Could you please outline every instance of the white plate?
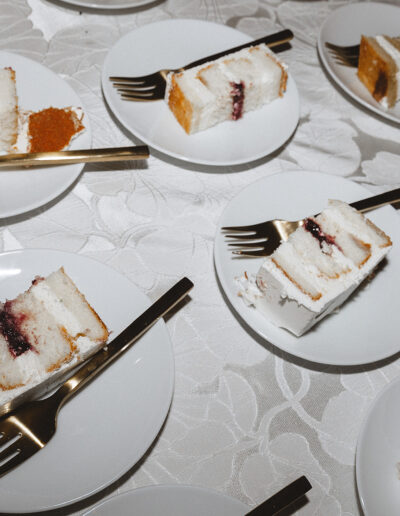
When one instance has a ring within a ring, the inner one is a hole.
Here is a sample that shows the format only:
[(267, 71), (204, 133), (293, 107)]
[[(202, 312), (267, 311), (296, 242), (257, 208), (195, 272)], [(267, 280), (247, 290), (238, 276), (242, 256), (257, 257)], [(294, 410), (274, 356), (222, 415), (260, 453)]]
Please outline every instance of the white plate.
[(400, 230), (399, 217), (395, 210), (389, 206), (370, 212), (367, 216), (392, 237), (393, 247), (388, 256), (386, 265), (367, 286), (362, 288), (335, 313), (325, 318), (302, 337), (296, 337), (289, 332), (270, 323), (256, 309), (246, 306), (239, 294), (235, 278), (240, 277), (246, 270), (248, 274), (256, 273), (263, 259), (234, 258), (229, 249), (219, 228), (226, 226), (251, 224), (275, 218), (296, 220), (318, 212), (326, 206), (329, 198), (350, 202), (371, 196), (362, 186), (342, 178), (319, 173), (298, 171), (268, 176), (248, 186), (232, 199), (224, 211), (218, 224), (214, 252), (216, 271), (222, 287), (232, 306), (250, 327), (261, 336), (279, 348), (293, 355), (319, 363), (342, 365), (353, 365), (373, 362), (392, 355), (400, 350), (398, 334), (398, 315), (400, 308), (399, 296), (395, 292), (389, 296), (388, 292), (393, 292), (393, 284), (400, 276)]
[(392, 36), (398, 36), (400, 32), (400, 7), (383, 3), (364, 2), (347, 5), (335, 10), (326, 20), (323, 25), (318, 40), (318, 50), (322, 61), (334, 81), (340, 86), (354, 99), (365, 107), (389, 120), (400, 123), (400, 103), (390, 110), (385, 110), (372, 96), (356, 75), (356, 68), (351, 68), (337, 64), (332, 56), (325, 47), (325, 42), (341, 45), (350, 45), (359, 44), (362, 34), (370, 36), (381, 34)]
[[(164, 322), (160, 321), (127, 352), (67, 403), (60, 412), (56, 434), (46, 447), (0, 480), (0, 512), (8, 513), (40, 511), (69, 504), (99, 491), (117, 479), (131, 468), (143, 455), (157, 435), (168, 411), (173, 392), (174, 364), (171, 343)], [(45, 275), (63, 265), (67, 273), (71, 276), (115, 336), (146, 308), (150, 305), (149, 299), (134, 286), (127, 278), (103, 264), (82, 256), (50, 250), (25, 250), (0, 255), (0, 283), (1, 299), (11, 298), (28, 287), (36, 274)]]
[(64, 3), (82, 7), (102, 9), (123, 9), (137, 7), (145, 5), (153, 2), (155, 0), (62, 0)]
[(250, 37), (230, 27), (209, 22), (196, 20), (180, 19), (163, 21), (143, 26), (123, 36), (110, 51), (105, 60), (102, 73), (102, 87), (107, 103), (120, 122), (132, 133), (150, 146), (173, 157), (192, 162), (209, 165), (234, 165), (247, 162), (266, 156), (284, 144), (296, 128), (299, 117), (299, 97), (293, 78), (289, 75), (287, 90), (283, 98), (278, 99), (256, 111), (247, 113), (243, 118), (235, 122), (228, 121), (207, 130), (188, 136), (176, 120), (163, 100), (152, 102), (137, 102), (123, 101), (109, 80), (109, 76), (138, 76), (154, 72), (163, 68), (177, 68), (205, 56), (251, 41)]
[(381, 392), (372, 405), (363, 424), (358, 440), (356, 456), (356, 478), (359, 495), (365, 516), (383, 515), (388, 516), (398, 516), (400, 511), (400, 478), (397, 464), (400, 463), (400, 377), (393, 381)]
[[(0, 218), (11, 216), (26, 212), (43, 205), (55, 198), (67, 189), (78, 177), (84, 165), (79, 163), (70, 165), (41, 167), (35, 167), (28, 170), (24, 169), (0, 170)], [(81, 100), (71, 87), (59, 76), (39, 63), (22, 56), (0, 50), (0, 68), (10, 66), (16, 71), (16, 79), (19, 108), (30, 110), (38, 110), (49, 107), (83, 106)], [(89, 119), (86, 114), (83, 120), (86, 130), (72, 141), (70, 148), (75, 149), (91, 148), (91, 132)]]
[(113, 497), (97, 505), (82, 516), (130, 516), (134, 514), (148, 516), (242, 516), (251, 509), (248, 506), (237, 500), (212, 490), (192, 486), (172, 485), (161, 485), (139, 488)]

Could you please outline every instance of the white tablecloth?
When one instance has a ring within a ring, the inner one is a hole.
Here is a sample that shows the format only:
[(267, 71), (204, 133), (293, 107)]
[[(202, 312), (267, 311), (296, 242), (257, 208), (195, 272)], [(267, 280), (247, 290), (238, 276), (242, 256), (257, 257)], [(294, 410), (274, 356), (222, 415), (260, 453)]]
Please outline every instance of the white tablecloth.
[(321, 68), (315, 45), (322, 22), (336, 8), (348, 2), (330, 1), (230, 0), (171, 0), (125, 11), (93, 11), (51, 0), (0, 0), (0, 49), (19, 53), (40, 62), (62, 76), (76, 90), (87, 107), (93, 130), (93, 147), (109, 147), (130, 144), (129, 135), (111, 118), (101, 95), (100, 78), (102, 64), (109, 49), (122, 35), (147, 23), (172, 18), (198, 18), (232, 26), (256, 38), (285, 26), (296, 34), (292, 50), (284, 56), (299, 89), (301, 105), (300, 123), (293, 138), (273, 157), (236, 169), (223, 168), (208, 174), (206, 167), (187, 165), (152, 154), (145, 169), (135, 165), (87, 165), (78, 183), (59, 200), (30, 215), (0, 221), (0, 251), (28, 248), (52, 248), (90, 256), (122, 272), (153, 300), (184, 274), (195, 282), (192, 300), (167, 322), (177, 362), (174, 400), (164, 428), (146, 456), (119, 484), (95, 497), (63, 510), (61, 514), (81, 514), (89, 505), (109, 495), (146, 485), (172, 483), (207, 486), (254, 506), (303, 473), (313, 482), (308, 502), (296, 515), (350, 516), (362, 513), (357, 498), (354, 471), (356, 441), (365, 412), (382, 388), (400, 372), (400, 362), (393, 357), (382, 364), (345, 369), (304, 364), (254, 340), (234, 316), (218, 289), (213, 264), (213, 241), (218, 219), (225, 206), (242, 188), (260, 178), (285, 171), (309, 170), (346, 177), (364, 185), (374, 194), (400, 185), (400, 127), (372, 115), (344, 96)]

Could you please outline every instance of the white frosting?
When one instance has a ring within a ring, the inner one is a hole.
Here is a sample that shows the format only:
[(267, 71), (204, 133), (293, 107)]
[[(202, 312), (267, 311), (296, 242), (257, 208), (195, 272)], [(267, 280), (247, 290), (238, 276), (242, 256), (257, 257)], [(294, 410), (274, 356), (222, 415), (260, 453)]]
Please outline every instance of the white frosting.
[(30, 112), (24, 112), (20, 111), (18, 119), (18, 134), (16, 143), (14, 146), (14, 151), (18, 153), (24, 153), (29, 152), (29, 141), (28, 134), (29, 120), (29, 116)]
[[(385, 38), (387, 37), (380, 35), (376, 36), (376, 40), (381, 47), (390, 55), (395, 62), (397, 69), (396, 77), (397, 83), (397, 89), (396, 102), (400, 101), (400, 51)], [(386, 96), (381, 102), (383, 106), (387, 109), (388, 106)]]
[(0, 147), (0, 151), (7, 153), (9, 152), (11, 147), (14, 143), (17, 130), (17, 103), (15, 83), (13, 79), (11, 70), (7, 69), (0, 69)]
[(1, 93), (0, 98), (0, 113), (12, 111), (15, 107), (15, 85), (11, 77), (11, 71), (7, 69), (0, 69), (0, 89)]

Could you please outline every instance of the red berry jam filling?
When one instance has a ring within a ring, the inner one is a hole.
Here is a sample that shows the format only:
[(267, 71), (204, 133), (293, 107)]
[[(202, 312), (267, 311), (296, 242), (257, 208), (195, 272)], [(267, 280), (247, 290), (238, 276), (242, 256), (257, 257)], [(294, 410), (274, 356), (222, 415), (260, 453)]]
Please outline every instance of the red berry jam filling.
[(337, 245), (335, 241), (334, 237), (324, 233), (318, 223), (314, 220), (310, 218), (306, 218), (304, 222), (304, 229), (310, 232), (312, 236), (318, 240), (321, 250), (323, 242), (325, 242), (330, 245)]
[(21, 332), (21, 323), (26, 319), (26, 315), (22, 314), (16, 317), (10, 312), (10, 303), (8, 300), (0, 312), (0, 330), (7, 342), (10, 353), (12, 354), (14, 358), (19, 356), (25, 352), (33, 349), (31, 345), (26, 338)]
[(230, 94), (232, 98), (232, 119), (237, 120), (242, 117), (243, 112), (244, 96), (244, 92), (245, 86), (242, 80), (240, 83), (236, 83), (232, 82), (230, 84), (232, 88)]

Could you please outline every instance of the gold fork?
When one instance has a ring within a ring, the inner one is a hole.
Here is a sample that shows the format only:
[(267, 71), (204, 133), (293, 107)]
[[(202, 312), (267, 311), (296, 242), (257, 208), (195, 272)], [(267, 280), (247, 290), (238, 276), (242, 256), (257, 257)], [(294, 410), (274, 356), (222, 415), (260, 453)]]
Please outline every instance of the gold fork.
[(195, 61), (181, 68), (175, 69), (163, 69), (148, 75), (137, 77), (124, 77), (114, 76), (108, 77), (120, 94), (123, 100), (138, 101), (151, 101), (163, 99), (165, 95), (166, 79), (169, 72), (179, 72), (208, 62), (245, 48), (263, 43), (274, 49), (275, 52), (288, 49), (287, 43), (293, 38), (293, 32), (287, 29), (241, 45)]
[(334, 58), (337, 63), (345, 66), (352, 67), (358, 67), (359, 54), (360, 50), (360, 44), (349, 46), (342, 46), (336, 45), (325, 41), (325, 45), (329, 52)]
[[(270, 255), (279, 245), (281, 241), (286, 241), (289, 237), (291, 233), (304, 224), (306, 219), (291, 221), (277, 219), (251, 225), (223, 227), (220, 229), (224, 232), (234, 232), (231, 234), (224, 234), (228, 239), (228, 246), (233, 248), (231, 253), (245, 257), (258, 257)], [(354, 208), (361, 212), (363, 212), (389, 204), (400, 200), (400, 188), (393, 190), (349, 204)]]
[(66, 381), (50, 396), (44, 399), (31, 401), (19, 407), (0, 418), (0, 477), (29, 458), (44, 447), (53, 436), (56, 430), (57, 415), (64, 402), (118, 357), (182, 299), (186, 296), (194, 284), (187, 278), (183, 278), (178, 282), (136, 319), (117, 337), (109, 344), (90, 358), (78, 371)]
[(55, 165), (95, 162), (111, 162), (146, 159), (149, 157), (149, 148), (145, 145), (140, 146), (135, 146), (110, 148), (87, 149), (29, 153), (20, 153), (0, 155), (0, 168), (40, 166)]

